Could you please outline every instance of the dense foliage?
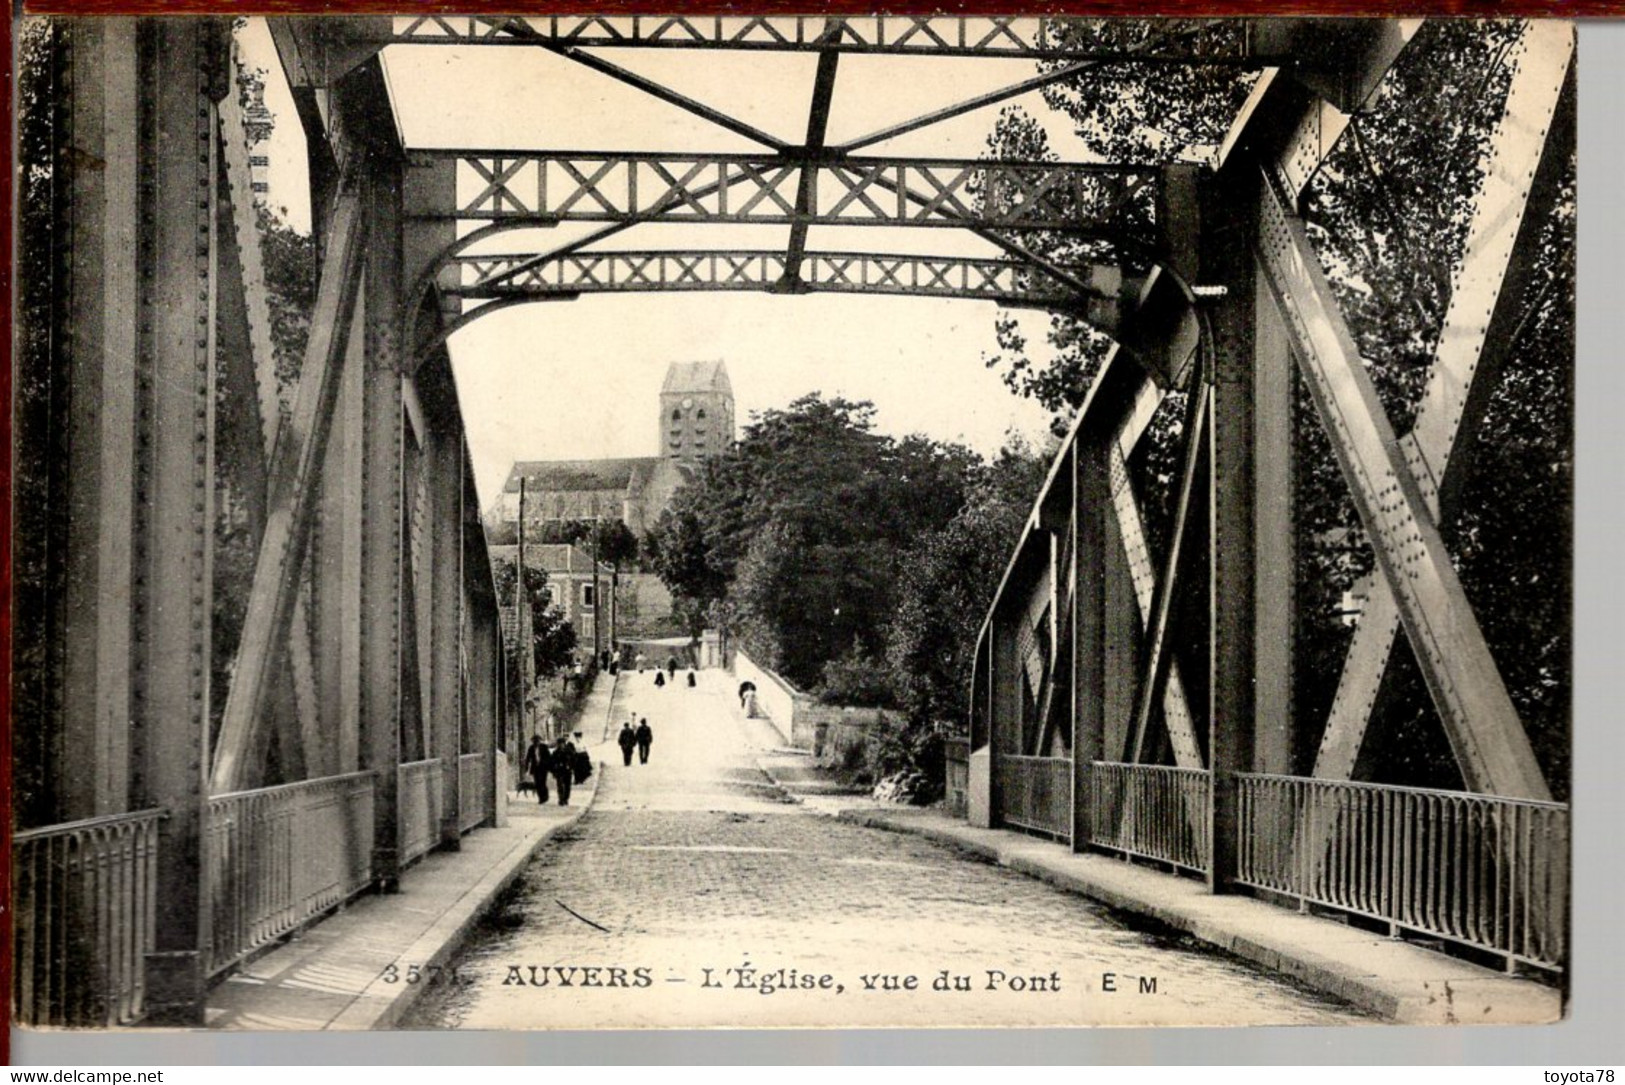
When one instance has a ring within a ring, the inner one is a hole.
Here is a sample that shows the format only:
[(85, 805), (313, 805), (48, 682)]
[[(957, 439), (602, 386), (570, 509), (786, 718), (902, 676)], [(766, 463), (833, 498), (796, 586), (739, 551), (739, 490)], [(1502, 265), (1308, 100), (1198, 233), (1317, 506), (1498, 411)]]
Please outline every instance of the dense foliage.
[(680, 490), (648, 539), (647, 558), (696, 624), (721, 623), (761, 661), (809, 690), (831, 680), (836, 687), (870, 704), (894, 698), (893, 683), (874, 674), (887, 657), (887, 636), (912, 546), (948, 526), (963, 509), (983, 466), (970, 450), (916, 436), (897, 439), (875, 433), (873, 404), (811, 394), (756, 419), (733, 449), (708, 461), (700, 480)]

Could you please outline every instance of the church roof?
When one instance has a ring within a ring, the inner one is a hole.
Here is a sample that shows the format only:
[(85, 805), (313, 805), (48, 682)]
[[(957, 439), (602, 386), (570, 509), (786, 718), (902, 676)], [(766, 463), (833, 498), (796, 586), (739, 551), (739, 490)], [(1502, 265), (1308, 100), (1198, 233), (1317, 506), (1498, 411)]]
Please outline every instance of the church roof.
[(671, 362), (668, 368), (662, 389), (662, 394), (693, 392), (719, 392), (731, 395), (732, 391), (725, 364), (721, 359), (704, 361)]
[(516, 461), (503, 488), (505, 492), (518, 493), (520, 478), (527, 479), (527, 490), (538, 492), (625, 491), (629, 488), (641, 488), (660, 463), (659, 457), (637, 457), (588, 460), (540, 461)]

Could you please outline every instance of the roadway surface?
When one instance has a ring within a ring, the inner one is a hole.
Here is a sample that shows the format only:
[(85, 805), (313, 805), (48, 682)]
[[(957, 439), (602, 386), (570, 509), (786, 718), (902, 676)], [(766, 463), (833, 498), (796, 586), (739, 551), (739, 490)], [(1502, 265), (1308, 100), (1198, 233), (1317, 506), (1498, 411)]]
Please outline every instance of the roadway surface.
[(701, 687), (653, 687), (651, 674), (623, 676), (610, 715), (616, 725), (630, 715), (647, 718), (656, 734), (650, 763), (623, 767), (614, 746), (597, 747), (605, 766), (594, 807), (579, 823), (547, 844), (455, 961), (455, 982), (441, 978), (400, 1025), (406, 1028), (593, 1028), (666, 1027), (1329, 1024), (1368, 1020), (1354, 1009), (1182, 938), (1140, 931), (1099, 905), (920, 839), (843, 823), (790, 801), (757, 767), (754, 754), (779, 742), (764, 723), (739, 718), (727, 674), (701, 672)]

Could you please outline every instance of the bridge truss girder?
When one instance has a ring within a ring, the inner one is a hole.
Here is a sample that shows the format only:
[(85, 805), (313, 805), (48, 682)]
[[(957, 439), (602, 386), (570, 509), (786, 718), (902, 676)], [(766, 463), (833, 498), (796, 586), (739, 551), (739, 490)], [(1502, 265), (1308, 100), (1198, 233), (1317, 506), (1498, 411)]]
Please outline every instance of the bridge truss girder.
[[(1297, 200), (1350, 122), (1341, 106), (1277, 71), (1263, 77), (1186, 215), (1159, 222), (1170, 269), (1197, 289), (1182, 304), (1200, 309), (1211, 369), (1205, 381), (1178, 374), (1204, 372), (1171, 355), (1159, 372), (1115, 352), (1097, 378), (1051, 473), (983, 628), (972, 686), (972, 748), (988, 746), (992, 817), (1001, 816), (1000, 760), (1071, 756), (1075, 769), (1070, 833), (1074, 848), (1086, 847), (1090, 760), (1128, 760), (1211, 770), (1212, 798), (1190, 831), (1209, 842), (1209, 881), (1220, 888), (1236, 876), (1237, 773), (1297, 773), (1312, 760), (1298, 747), (1307, 724), (1292, 717), (1293, 569), (1293, 371), (1301, 372), (1377, 558), (1378, 582), (1353, 640), (1313, 775), (1327, 780), (1349, 780), (1382, 688), (1396, 634), (1404, 629), (1468, 788), (1499, 796), (1548, 800), (1548, 786), (1438, 530), (1439, 517), (1460, 485), (1462, 453), (1480, 419), (1511, 340), (1541, 214), (1552, 206), (1573, 105), (1571, 27), (1534, 22), (1511, 54), (1512, 88), (1480, 182), (1433, 370), (1412, 432), (1396, 433), (1379, 404), (1298, 214)], [(1206, 550), (1153, 560), (1127, 464), (1152, 412), (1174, 391), (1215, 400), (1199, 448), (1187, 450), (1207, 481), (1189, 510), (1182, 496), (1167, 536), (1197, 530)], [(1205, 584), (1207, 614), (1182, 649), (1187, 664), (1205, 655), (1205, 697), (1195, 698), (1178, 658), (1166, 659), (1166, 596), (1187, 572)], [(1414, 28), (1387, 24), (1358, 50), (1369, 66), (1347, 85), (1373, 89)], [(1324, 839), (1311, 835), (1294, 844), (1323, 861)], [(1076, 675), (1068, 722), (1065, 698), (1049, 687)]]
[[(74, 499), (41, 528), (70, 592), (61, 621), (39, 635), (68, 656), (69, 667), (33, 676), (56, 700), (37, 723), (70, 758), (43, 756), (38, 771), (62, 822), (149, 808), (163, 809), (153, 951), (143, 963), (148, 1020), (201, 1025), (207, 982), (243, 953), (216, 891), (227, 870), (271, 860), (234, 851), (212, 807), (224, 794), (371, 770), (374, 788), (367, 839), (296, 841), (300, 846), (358, 851), (382, 887), (399, 873), (402, 812), (394, 783), (403, 748), (440, 762), (441, 823), (428, 828), (433, 843), (456, 841), (464, 754), (484, 753), (491, 776), (502, 717), (499, 620), (484, 535), (470, 524), (472, 479), (462, 419), (443, 352), (407, 373), (403, 310), (400, 148), (389, 146), (388, 99), (378, 67), (356, 70), (327, 97), (311, 147), (330, 145), (334, 200), (316, 202), (322, 271), (307, 349), (291, 389), (280, 388), (227, 23), (221, 20), (93, 18), (52, 25), (51, 62), (61, 66), (60, 107), (75, 120), (54, 149), (72, 211), (50, 236), (66, 257), (51, 268), (52, 333), (24, 364), (46, 366), (73, 395), (72, 448), (55, 470), (71, 480)], [(61, 422), (36, 410), (20, 416), (21, 433), (48, 435)], [(70, 159), (68, 137), (108, 157)], [(296, 856), (296, 864), (328, 866), (332, 854)]]

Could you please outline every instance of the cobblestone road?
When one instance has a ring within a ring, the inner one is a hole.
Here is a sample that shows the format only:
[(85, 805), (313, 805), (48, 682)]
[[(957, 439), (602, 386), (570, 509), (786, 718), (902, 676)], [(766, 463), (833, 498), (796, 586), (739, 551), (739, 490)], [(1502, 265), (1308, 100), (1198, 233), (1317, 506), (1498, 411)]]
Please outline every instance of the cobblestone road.
[[(652, 687), (652, 675), (624, 675), (611, 718), (647, 717), (656, 734), (650, 763), (623, 767), (613, 745), (599, 748), (606, 767), (595, 806), (569, 834), (548, 844), (456, 961), (459, 980), (430, 990), (403, 1028), (575, 1028), (815, 1025), (940, 1026), (1119, 1024), (1323, 1024), (1362, 1020), (1357, 1012), (1250, 967), (1176, 939), (1136, 931), (1096, 904), (919, 839), (848, 825), (789, 802), (756, 767), (753, 751), (773, 743), (762, 723), (737, 718), (724, 674), (704, 674), (700, 689)], [(913, 976), (917, 990), (890, 990)]]

